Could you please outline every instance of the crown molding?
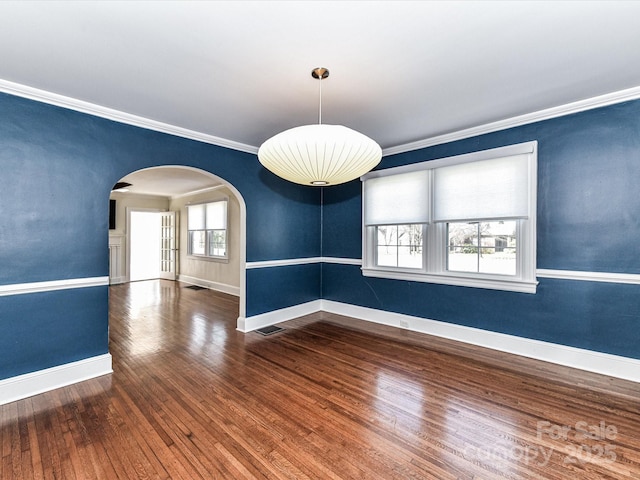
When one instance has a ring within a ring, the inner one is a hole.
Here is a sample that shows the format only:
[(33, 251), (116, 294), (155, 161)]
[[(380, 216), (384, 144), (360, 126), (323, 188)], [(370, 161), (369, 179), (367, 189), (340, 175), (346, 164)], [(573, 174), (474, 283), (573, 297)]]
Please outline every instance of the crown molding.
[(0, 79), (0, 91), (5, 93), (56, 106), (65, 108), (122, 123), (193, 140), (244, 152), (253, 154), (257, 154), (258, 148), (253, 146), (237, 142), (153, 120), (95, 104), (5, 80)]
[(524, 125), (590, 110), (640, 98), (640, 86), (631, 88), (558, 106), (474, 127), (388, 148), (383, 149), (383, 157), (407, 152), (477, 136)]
[[(0, 91), (9, 94), (73, 110), (118, 122), (227, 148), (257, 155), (258, 147), (233, 141), (153, 120), (95, 104), (9, 81), (0, 79)], [(554, 107), (482, 125), (388, 148), (382, 149), (382, 156), (388, 156), (403, 153), (511, 128), (628, 101), (640, 99), (640, 86), (631, 88)]]

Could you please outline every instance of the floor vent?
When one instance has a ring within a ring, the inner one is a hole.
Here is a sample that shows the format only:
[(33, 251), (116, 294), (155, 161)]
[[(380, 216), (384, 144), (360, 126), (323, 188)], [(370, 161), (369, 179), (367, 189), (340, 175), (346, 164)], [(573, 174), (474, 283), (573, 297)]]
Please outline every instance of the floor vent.
[(258, 333), (265, 336), (274, 334), (282, 331), (285, 329), (280, 327), (271, 325), (273, 326), (269, 326), (258, 329), (255, 331)]
[(203, 290), (208, 288), (197, 285), (190, 285), (185, 287), (183, 288), (185, 288), (193, 290)]

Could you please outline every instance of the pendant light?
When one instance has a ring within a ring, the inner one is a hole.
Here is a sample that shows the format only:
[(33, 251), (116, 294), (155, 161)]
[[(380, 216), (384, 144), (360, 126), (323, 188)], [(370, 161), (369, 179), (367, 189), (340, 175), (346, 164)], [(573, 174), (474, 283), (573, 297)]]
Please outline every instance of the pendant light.
[(261, 164), (273, 173), (289, 181), (303, 185), (322, 186), (341, 184), (357, 178), (369, 171), (380, 162), (382, 154), (380, 146), (370, 138), (345, 126), (322, 124), (322, 80), (329, 76), (329, 71), (325, 68), (316, 68), (311, 73), (313, 77), (319, 80), (319, 121), (317, 125), (308, 125), (291, 128), (272, 137), (262, 144), (258, 152), (258, 157)]

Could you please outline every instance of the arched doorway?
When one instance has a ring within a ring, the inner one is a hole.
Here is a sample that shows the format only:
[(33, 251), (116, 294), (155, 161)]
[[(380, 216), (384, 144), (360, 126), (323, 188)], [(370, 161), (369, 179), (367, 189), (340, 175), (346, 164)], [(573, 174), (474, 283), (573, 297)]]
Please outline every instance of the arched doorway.
[[(177, 212), (176, 235), (177, 244), (176, 267), (177, 279), (239, 296), (239, 317), (244, 317), (246, 310), (246, 205), (240, 192), (228, 181), (209, 172), (188, 166), (173, 165), (146, 168), (128, 174), (115, 185), (110, 196), (110, 228), (109, 233), (110, 283), (121, 283), (129, 280), (129, 265), (131, 243), (128, 237), (131, 230), (131, 212)], [(201, 259), (188, 253), (187, 206), (201, 204), (223, 198), (228, 198), (228, 238), (229, 256), (215, 268), (207, 268), (210, 259)]]

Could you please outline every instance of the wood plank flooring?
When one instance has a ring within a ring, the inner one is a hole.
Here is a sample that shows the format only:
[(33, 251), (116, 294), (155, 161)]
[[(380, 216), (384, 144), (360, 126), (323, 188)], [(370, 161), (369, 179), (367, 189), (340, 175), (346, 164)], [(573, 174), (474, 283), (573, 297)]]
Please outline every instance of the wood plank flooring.
[(271, 336), (236, 332), (237, 298), (208, 290), (194, 291), (177, 282), (148, 281), (110, 287), (110, 348), (114, 361), (114, 373), (0, 407), (0, 479), (600, 479), (640, 479), (640, 385), (409, 332), (324, 313), (315, 314), (282, 324), (287, 330)]

